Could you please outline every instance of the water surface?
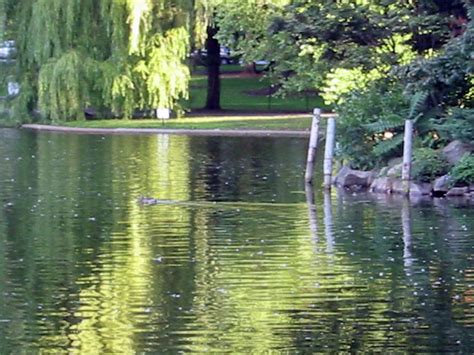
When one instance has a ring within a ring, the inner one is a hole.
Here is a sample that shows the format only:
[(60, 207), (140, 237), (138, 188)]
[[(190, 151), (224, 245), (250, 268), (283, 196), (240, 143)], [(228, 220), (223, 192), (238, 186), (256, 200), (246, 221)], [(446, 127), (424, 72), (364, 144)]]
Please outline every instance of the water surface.
[[(318, 189), (308, 195), (315, 205), (308, 205), (303, 180), (307, 141), (303, 139), (239, 138), (212, 138), (173, 136), (92, 136), (0, 130), (0, 353), (62, 352), (67, 353), (202, 352), (218, 353), (391, 351), (396, 352), (474, 352), (474, 210), (461, 201), (408, 203), (404, 199), (345, 194), (324, 194)], [(143, 195), (177, 202), (145, 206), (136, 202)]]

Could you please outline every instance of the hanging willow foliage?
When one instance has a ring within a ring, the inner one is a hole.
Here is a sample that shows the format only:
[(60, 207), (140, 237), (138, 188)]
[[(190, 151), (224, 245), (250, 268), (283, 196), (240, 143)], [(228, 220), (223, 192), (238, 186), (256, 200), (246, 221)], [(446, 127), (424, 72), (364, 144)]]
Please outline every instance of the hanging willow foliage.
[(185, 61), (189, 51), (190, 39), (205, 17), (203, 13), (208, 8), (207, 1), (175, 0), (0, 0), (0, 6), (9, 6), (12, 10), (7, 20), (17, 44), (20, 79), (22, 90), (18, 101), (31, 110), (38, 107), (43, 116), (52, 120), (74, 120), (84, 118), (84, 108), (111, 109), (117, 116), (128, 117), (137, 109), (150, 109), (160, 107), (173, 108), (182, 96), (186, 98), (190, 73)]
[(5, 33), (6, 25), (6, 7), (5, 0), (0, 0), (0, 41), (3, 41)]

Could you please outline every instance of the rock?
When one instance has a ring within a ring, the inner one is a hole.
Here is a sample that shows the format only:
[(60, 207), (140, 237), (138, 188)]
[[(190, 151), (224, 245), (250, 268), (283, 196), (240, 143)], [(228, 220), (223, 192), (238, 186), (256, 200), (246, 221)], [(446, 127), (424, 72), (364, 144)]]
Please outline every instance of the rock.
[(469, 189), (469, 191), (474, 192), (474, 184), (470, 184)]
[(390, 159), (388, 163), (388, 167), (391, 168), (397, 165), (398, 165), (402, 164), (403, 160), (403, 158), (401, 157), (397, 157), (399, 158), (394, 158)]
[(393, 193), (402, 194), (404, 193), (404, 190), (402, 181), (399, 179), (394, 179), (392, 183), (392, 191)]
[(392, 191), (393, 179), (388, 177), (380, 177), (375, 179), (374, 180), (370, 187), (370, 191), (378, 193), (391, 193)]
[(450, 182), (451, 178), (449, 175), (445, 175), (438, 178), (434, 181), (433, 188), (433, 192), (436, 194), (445, 194), (449, 191), (450, 187)]
[(335, 177), (334, 181), (334, 185), (344, 187), (359, 186), (363, 188), (368, 188), (371, 184), (373, 180), (375, 175), (373, 171), (365, 171), (353, 170), (346, 166), (344, 166)]
[(350, 173), (351, 169), (347, 166), (344, 165), (335, 176), (333, 181), (334, 185), (338, 186), (342, 186), (343, 181), (348, 174)]
[(400, 178), (402, 174), (402, 171), (403, 163), (400, 163), (395, 165), (388, 170), (387, 175), (389, 177), (396, 178)]
[[(431, 195), (432, 189), (432, 185), (429, 183), (420, 183), (410, 182), (410, 190), (409, 192), (410, 196), (424, 196)], [(404, 185), (402, 181), (403, 180), (397, 179), (393, 181), (392, 187), (392, 191), (395, 193), (400, 194), (405, 194)]]
[(388, 172), (390, 168), (387, 166), (388, 167), (383, 167), (379, 172), (377, 175), (379, 177), (386, 177)]
[(468, 153), (472, 152), (472, 146), (469, 145), (458, 140), (455, 140), (447, 145), (442, 151), (442, 154), (445, 158), (451, 165), (455, 165), (466, 153)]
[(469, 192), (469, 188), (467, 187), (453, 187), (447, 192), (446, 196), (450, 197), (455, 196), (462, 196), (468, 193)]
[(429, 183), (416, 183), (412, 182), (410, 185), (410, 196), (424, 196), (431, 195), (432, 191), (432, 185)]

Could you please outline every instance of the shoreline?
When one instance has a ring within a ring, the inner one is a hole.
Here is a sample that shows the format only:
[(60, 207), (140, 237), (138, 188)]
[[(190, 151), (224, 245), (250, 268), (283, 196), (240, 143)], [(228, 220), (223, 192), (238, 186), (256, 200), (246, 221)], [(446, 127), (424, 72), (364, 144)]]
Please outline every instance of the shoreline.
[(143, 135), (166, 134), (180, 135), (199, 136), (217, 136), (240, 137), (277, 137), (300, 138), (308, 138), (310, 135), (310, 131), (298, 130), (267, 130), (245, 129), (192, 129), (140, 128), (85, 128), (71, 127), (52, 125), (30, 124), (23, 124), (19, 128), (29, 130), (49, 132), (69, 133), (78, 134), (107, 135)]

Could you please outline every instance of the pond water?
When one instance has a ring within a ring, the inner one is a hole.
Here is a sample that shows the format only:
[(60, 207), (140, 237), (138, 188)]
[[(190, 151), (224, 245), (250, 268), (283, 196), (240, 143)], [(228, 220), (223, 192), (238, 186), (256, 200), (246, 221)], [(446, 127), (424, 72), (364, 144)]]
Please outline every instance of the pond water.
[[(409, 203), (401, 198), (337, 193), (325, 194), (319, 189), (306, 195), (315, 205), (307, 203), (303, 180), (307, 141), (302, 139), (240, 138), (212, 138), (173, 136), (94, 136), (39, 133), (2, 129), (0, 133), (0, 353), (62, 353), (209, 352), (213, 353), (310, 352), (474, 352), (474, 209), (452, 201)], [(138, 204), (141, 195), (173, 201), (155, 205)]]

